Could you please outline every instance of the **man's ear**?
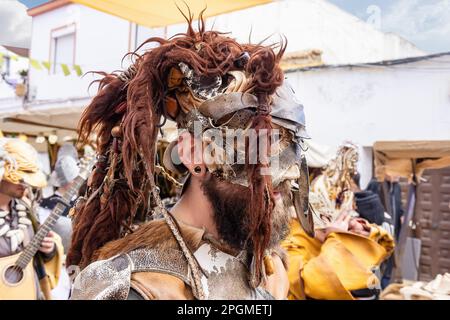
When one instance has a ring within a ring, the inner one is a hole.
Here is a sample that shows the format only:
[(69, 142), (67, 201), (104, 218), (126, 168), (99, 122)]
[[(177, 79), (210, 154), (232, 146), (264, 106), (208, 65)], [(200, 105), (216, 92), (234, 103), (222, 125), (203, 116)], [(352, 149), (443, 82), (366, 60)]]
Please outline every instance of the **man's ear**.
[(191, 171), (192, 164), (193, 160), (192, 154), (193, 138), (191, 134), (189, 132), (185, 131), (179, 135), (178, 140), (177, 146), (179, 159), (188, 170)]
[(183, 164), (188, 170), (192, 175), (199, 177), (205, 175), (206, 171), (206, 167), (203, 161), (202, 152), (202, 145), (197, 140), (197, 146), (194, 138), (189, 132), (185, 131), (179, 135), (177, 145), (179, 158)]

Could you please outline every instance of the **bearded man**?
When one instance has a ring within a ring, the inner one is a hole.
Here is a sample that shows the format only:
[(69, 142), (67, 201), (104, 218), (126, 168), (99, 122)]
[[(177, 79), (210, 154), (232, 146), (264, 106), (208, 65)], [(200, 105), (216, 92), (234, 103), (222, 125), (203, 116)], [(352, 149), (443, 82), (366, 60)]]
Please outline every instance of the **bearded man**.
[[(76, 214), (72, 245), (67, 265), (78, 265), (82, 270), (74, 282), (72, 299), (286, 299), (288, 287), (286, 256), (278, 243), (287, 235), (289, 219), (282, 199), (300, 198), (298, 181), (302, 167), (301, 144), (305, 135), (303, 108), (295, 99), (292, 90), (283, 83), (284, 77), (279, 65), (285, 46), (275, 53), (272, 47), (239, 43), (219, 32), (205, 30), (200, 16), (200, 31), (193, 31), (190, 17), (187, 33), (169, 39), (153, 38), (146, 42), (156, 42), (160, 45), (147, 51), (124, 73), (107, 75), (100, 83), (100, 91), (83, 115), (80, 126), (83, 141), (96, 129), (100, 156), (89, 183), (89, 196)], [(167, 175), (167, 171), (187, 175), (179, 200), (170, 212), (163, 207), (154, 178), (155, 171)], [(178, 139), (169, 145), (161, 162), (155, 164), (155, 145), (159, 128), (166, 122), (160, 118), (168, 118), (176, 122), (180, 132)], [(300, 216), (303, 222), (308, 221), (302, 211)]]

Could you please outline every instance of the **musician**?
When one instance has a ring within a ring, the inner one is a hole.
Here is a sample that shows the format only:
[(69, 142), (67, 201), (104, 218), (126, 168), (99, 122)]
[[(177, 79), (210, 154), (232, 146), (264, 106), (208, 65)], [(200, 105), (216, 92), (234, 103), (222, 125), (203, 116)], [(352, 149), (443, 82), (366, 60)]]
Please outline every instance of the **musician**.
[[(26, 196), (30, 187), (41, 188), (46, 185), (45, 175), (41, 172), (38, 166), (37, 152), (31, 145), (18, 139), (0, 138), (0, 264), (3, 258), (20, 253), (32, 239), (34, 234), (32, 222), (36, 221), (31, 202)], [(36, 297), (41, 300), (49, 296), (49, 289), (57, 285), (62, 261), (62, 247), (59, 236), (55, 232), (50, 232), (43, 240), (38, 253), (33, 260), (35, 275), (35, 283)], [(38, 254), (42, 259), (43, 265), (39, 263)], [(7, 292), (2, 292), (2, 296), (7, 296)]]

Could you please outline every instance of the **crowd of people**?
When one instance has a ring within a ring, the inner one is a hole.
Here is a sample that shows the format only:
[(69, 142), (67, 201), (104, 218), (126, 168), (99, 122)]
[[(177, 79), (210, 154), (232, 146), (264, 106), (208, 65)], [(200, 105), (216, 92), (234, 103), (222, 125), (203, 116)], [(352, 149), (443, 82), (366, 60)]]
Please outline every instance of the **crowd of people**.
[[(342, 144), (332, 162), (309, 177), (303, 139), (309, 138), (306, 132), (304, 110), (285, 78), (279, 63), (286, 47), (282, 43), (276, 52), (273, 46), (242, 44), (219, 32), (206, 31), (200, 21), (200, 30), (194, 31), (190, 20), (188, 31), (169, 39), (152, 38), (156, 46), (136, 57), (129, 69), (121, 73), (108, 74), (100, 82), (99, 91), (83, 114), (79, 126), (79, 144), (95, 143), (97, 160), (84, 188), (77, 192), (78, 196), (68, 199), (64, 194), (81, 186), (76, 180), (80, 173), (77, 149), (68, 143), (60, 147), (54, 169), (48, 180), (39, 168), (36, 151), (27, 143), (15, 138), (0, 138), (0, 262), (10, 276), (10, 283), (0, 284), (2, 298), (62, 299), (378, 299), (381, 291), (390, 283), (395, 238), (400, 228), (402, 212), (398, 183), (393, 179), (387, 180), (389, 199), (381, 198), (381, 184), (373, 180), (367, 190), (361, 190), (357, 171), (358, 147), (351, 143)], [(177, 124), (179, 136), (162, 150), (157, 149), (160, 130), (169, 119)], [(47, 182), (55, 189), (53, 196), (45, 198), (37, 196)], [(23, 262), (31, 253), (35, 254), (32, 264), (34, 273), (30, 276)], [(162, 178), (177, 190), (174, 195), (159, 187)], [(33, 287), (22, 287), (20, 294), (14, 288), (25, 279), (32, 280)], [(52, 230), (40, 237), (48, 220)], [(384, 206), (387, 200), (394, 209), (389, 215)], [(34, 253), (29, 245), (38, 243)]]

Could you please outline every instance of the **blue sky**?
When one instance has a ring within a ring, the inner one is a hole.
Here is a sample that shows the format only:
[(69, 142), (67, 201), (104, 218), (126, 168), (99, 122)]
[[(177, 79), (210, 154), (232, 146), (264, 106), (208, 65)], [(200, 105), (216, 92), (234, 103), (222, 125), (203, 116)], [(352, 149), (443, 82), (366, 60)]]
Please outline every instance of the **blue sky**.
[(352, 0), (329, 0), (327, 1), (333, 3), (336, 5), (347, 11), (352, 13), (357, 16), (361, 18), (365, 17), (366, 13), (366, 10), (369, 6), (374, 5), (378, 6), (382, 9), (384, 9), (394, 2), (397, 2), (394, 0)]
[(41, 4), (45, 2), (47, 2), (47, 0), (18, 0), (27, 6), (28, 8), (33, 7), (34, 7)]
[(374, 5), (379, 7), (380, 17), (380, 26), (382, 31), (387, 32), (393, 32), (412, 42), (421, 49), (430, 52), (441, 52), (450, 51), (450, 0), (328, 0), (332, 3), (349, 12), (367, 22), (369, 15), (367, 12), (368, 7)]
[[(371, 6), (378, 6), (380, 14), (380, 27), (382, 31), (396, 33), (413, 43), (421, 49), (430, 53), (439, 52), (450, 51), (450, 0), (327, 0), (342, 9), (366, 21), (370, 15), (366, 10)], [(47, 0), (18, 0), (28, 7), (32, 7), (41, 4)]]
[(360, 18), (365, 18), (367, 14), (366, 15), (366, 10), (369, 6), (373, 5), (377, 5), (382, 9), (386, 9), (391, 3), (396, 1), (388, 0), (378, 0), (380, 1), (372, 0), (327, 0), (330, 2), (357, 16)]

